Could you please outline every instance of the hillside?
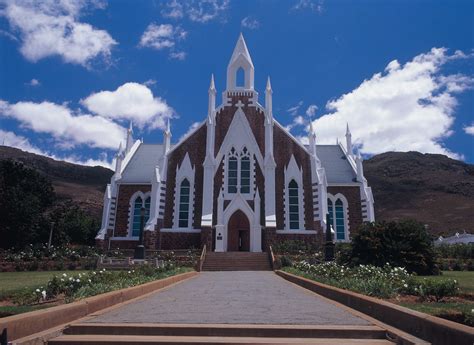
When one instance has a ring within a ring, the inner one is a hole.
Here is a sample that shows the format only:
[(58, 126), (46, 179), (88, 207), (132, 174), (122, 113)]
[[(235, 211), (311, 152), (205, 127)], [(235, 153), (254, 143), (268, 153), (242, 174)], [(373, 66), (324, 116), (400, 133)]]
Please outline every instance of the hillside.
[[(374, 193), (376, 220), (396, 220), (404, 218), (413, 218), (428, 225), (433, 234), (448, 234), (465, 229), (472, 232), (474, 225), (474, 166), (440, 155), (411, 152), (389, 152), (372, 157), (364, 162), (365, 174)], [(88, 167), (55, 160), (9, 147), (0, 146), (0, 160), (10, 158), (23, 162), (27, 166), (35, 168), (50, 179), (59, 197), (71, 199), (96, 216), (101, 216), (103, 192), (113, 173), (111, 170), (100, 167)]]
[(403, 218), (413, 218), (428, 225), (433, 234), (446, 234), (465, 229), (472, 232), (474, 228), (474, 166), (460, 161), (454, 160), (442, 155), (432, 154), (423, 154), (416, 152), (389, 152), (372, 157), (364, 163), (365, 175), (373, 189), (376, 216), (377, 220), (395, 220)]
[(35, 169), (48, 178), (52, 183), (56, 193), (59, 199), (70, 199), (77, 203), (80, 207), (88, 211), (95, 216), (101, 217), (104, 190), (113, 173), (111, 170), (101, 167), (88, 167), (55, 160), (47, 157), (26, 152), (18, 149), (5, 146), (0, 146), (0, 160), (11, 158), (22, 163), (26, 166)]

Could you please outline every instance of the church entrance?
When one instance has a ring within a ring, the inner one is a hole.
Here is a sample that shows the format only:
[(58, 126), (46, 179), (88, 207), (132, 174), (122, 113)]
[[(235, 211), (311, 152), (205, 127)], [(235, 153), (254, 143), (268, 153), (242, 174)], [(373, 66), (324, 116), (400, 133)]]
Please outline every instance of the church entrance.
[(233, 213), (228, 222), (228, 240), (227, 251), (250, 251), (250, 228), (249, 221), (247, 217), (241, 210), (237, 210), (237, 211)]

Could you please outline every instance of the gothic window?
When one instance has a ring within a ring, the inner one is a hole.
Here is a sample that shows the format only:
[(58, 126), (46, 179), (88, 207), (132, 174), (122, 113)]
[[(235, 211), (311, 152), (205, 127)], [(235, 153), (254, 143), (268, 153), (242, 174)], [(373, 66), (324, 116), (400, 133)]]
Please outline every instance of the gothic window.
[(291, 180), (288, 186), (289, 200), (288, 198), (289, 204), (289, 228), (293, 230), (294, 229), (299, 229), (299, 194), (298, 185), (294, 179), (292, 180)]
[(344, 240), (345, 238), (345, 228), (344, 211), (343, 204), (341, 199), (337, 199), (337, 200), (335, 204), (335, 221), (336, 227), (335, 225), (336, 233), (336, 239), (339, 240)]
[(243, 194), (250, 193), (250, 158), (248, 150), (244, 148), (241, 156), (240, 167), (240, 192)]
[(140, 233), (141, 217), (141, 208), (143, 207), (145, 208), (144, 221), (144, 225), (148, 221), (150, 214), (151, 197), (149, 195), (143, 203), (143, 198), (140, 194), (134, 199), (133, 204), (132, 222), (131, 237), (138, 237)]
[(180, 189), (179, 212), (179, 221), (178, 223), (180, 228), (188, 228), (189, 216), (190, 194), (190, 184), (188, 180), (189, 179), (184, 179), (181, 183)]
[(343, 241), (347, 239), (347, 224), (348, 224), (346, 207), (347, 209), (347, 202), (344, 197), (340, 194), (335, 196), (329, 195), (328, 204), (329, 222), (335, 232), (335, 239), (338, 241)]
[(228, 193), (235, 193), (237, 192), (238, 170), (238, 158), (236, 152), (234, 148), (232, 148), (229, 155), (228, 162)]

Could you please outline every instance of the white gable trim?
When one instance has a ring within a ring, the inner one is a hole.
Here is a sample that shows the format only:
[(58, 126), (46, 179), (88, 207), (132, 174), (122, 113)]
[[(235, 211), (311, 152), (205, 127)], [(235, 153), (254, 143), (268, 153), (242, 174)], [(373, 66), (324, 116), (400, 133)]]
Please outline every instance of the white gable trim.
[[(242, 109), (239, 107), (237, 110), (229, 127), (226, 135), (216, 156), (216, 161), (219, 162), (222, 160), (223, 156), (227, 154), (233, 146), (239, 153), (245, 146), (250, 153), (256, 157), (262, 171), (263, 171), (263, 157), (261, 153), (248, 121)], [(217, 171), (218, 165), (216, 165), (215, 172)]]
[(140, 140), (136, 140), (129, 152), (126, 155), (122, 163), (121, 168), (120, 175), (123, 175), (124, 172), (129, 163), (135, 154), (139, 147), (142, 143)]

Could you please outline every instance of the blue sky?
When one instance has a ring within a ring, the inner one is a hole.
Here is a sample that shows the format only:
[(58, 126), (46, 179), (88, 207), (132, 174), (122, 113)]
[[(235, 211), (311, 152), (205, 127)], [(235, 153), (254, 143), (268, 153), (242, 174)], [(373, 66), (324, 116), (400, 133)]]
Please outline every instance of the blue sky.
[(274, 117), (304, 142), (309, 121), (313, 120), (318, 143), (333, 143), (344, 137), (346, 122), (350, 125), (353, 137), (361, 152), (367, 156), (383, 152), (412, 150), (445, 154), (474, 163), (474, 3), (470, 1), (220, 1), (216, 0), (198, 1), (96, 1), (40, 1), (0, 1), (0, 143), (60, 159), (86, 164), (110, 164), (129, 123), (133, 119), (135, 137), (148, 142), (161, 142), (166, 119), (171, 117), (173, 142), (177, 141), (197, 123), (205, 119), (207, 110), (207, 94), (211, 73), (214, 73), (219, 97), (225, 86), (226, 67), (239, 34), (243, 31), (255, 68), (255, 81), (262, 105), (267, 75), (272, 77)]

